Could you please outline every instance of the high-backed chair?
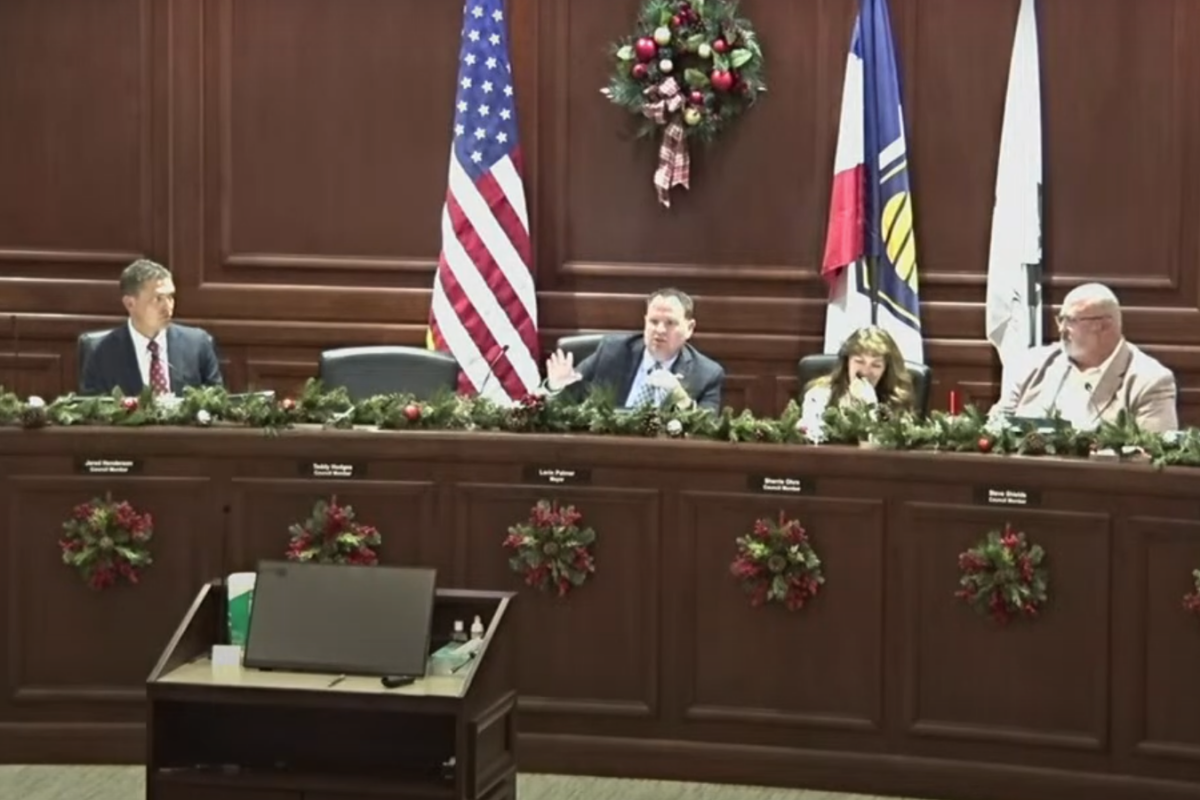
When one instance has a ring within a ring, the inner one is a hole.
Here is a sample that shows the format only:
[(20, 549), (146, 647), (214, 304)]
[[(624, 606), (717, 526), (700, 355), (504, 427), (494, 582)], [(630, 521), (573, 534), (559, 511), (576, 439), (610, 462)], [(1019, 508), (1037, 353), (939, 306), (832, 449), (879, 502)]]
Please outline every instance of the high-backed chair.
[[(799, 382), (799, 395), (802, 399), (806, 387), (812, 380), (831, 374), (837, 365), (838, 356), (830, 354), (808, 355), (800, 359), (797, 366), (797, 375)], [(915, 410), (922, 416), (928, 415), (931, 381), (931, 372), (928, 366), (911, 362), (905, 362), (913, 382)]]
[(88, 331), (80, 334), (77, 341), (77, 391), (81, 393), (85, 390), (83, 379), (87, 362), (100, 340), (113, 329), (105, 329), (96, 331)]
[(584, 334), (578, 334), (562, 337), (557, 340), (556, 347), (565, 353), (574, 355), (573, 364), (578, 365), (595, 351), (607, 334), (601, 333), (588, 333)]
[(333, 349), (322, 352), (319, 361), (318, 376), (325, 389), (345, 388), (352, 400), (359, 401), (376, 395), (394, 393), (409, 393), (420, 399), (430, 399), (443, 391), (454, 392), (457, 387), (459, 368), (456, 359), (448, 353), (407, 346), (366, 346)]

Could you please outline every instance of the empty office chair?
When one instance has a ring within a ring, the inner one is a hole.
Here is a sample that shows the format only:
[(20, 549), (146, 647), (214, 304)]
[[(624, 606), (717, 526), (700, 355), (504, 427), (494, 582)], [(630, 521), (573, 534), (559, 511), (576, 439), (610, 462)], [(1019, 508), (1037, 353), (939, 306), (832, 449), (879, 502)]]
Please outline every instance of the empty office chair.
[(344, 388), (354, 402), (378, 395), (393, 393), (409, 393), (420, 399), (431, 399), (440, 393), (456, 391), (459, 371), (457, 360), (448, 353), (407, 346), (366, 346), (333, 349), (321, 352), (318, 375), (326, 390)]
[[(797, 364), (797, 375), (799, 382), (799, 399), (803, 397), (804, 390), (812, 380), (832, 373), (838, 361), (838, 355), (820, 354), (802, 357)], [(931, 379), (931, 371), (927, 365), (905, 362), (913, 381), (914, 399), (914, 408), (922, 417), (928, 414)]]
[(574, 364), (578, 365), (594, 352), (607, 334), (601, 333), (589, 333), (585, 334), (577, 334), (559, 338), (556, 343), (556, 348), (561, 349), (564, 353), (573, 354), (574, 358)]
[(89, 331), (80, 334), (77, 341), (77, 391), (82, 393), (84, 389), (83, 378), (87, 361), (101, 339), (113, 329), (105, 329), (96, 331)]

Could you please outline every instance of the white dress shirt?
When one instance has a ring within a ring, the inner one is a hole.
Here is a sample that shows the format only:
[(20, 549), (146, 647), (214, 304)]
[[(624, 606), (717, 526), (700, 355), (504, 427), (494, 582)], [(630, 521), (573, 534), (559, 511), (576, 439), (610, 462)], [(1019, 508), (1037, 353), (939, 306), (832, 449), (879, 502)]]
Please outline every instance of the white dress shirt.
[[(151, 383), (150, 373), (151, 357), (148, 346), (151, 340), (146, 337), (137, 330), (130, 319), (128, 324), (130, 334), (132, 339), (140, 375), (145, 386), (149, 387)], [(167, 338), (165, 329), (158, 333), (154, 339), (158, 343), (159, 353), (159, 358), (161, 362), (168, 392), (172, 390), (167, 348)]]
[[(624, 404), (626, 408), (636, 407), (641, 399), (648, 377), (657, 367), (663, 369), (670, 370), (678, 359), (678, 352), (669, 361), (657, 362), (647, 349), (645, 351)], [(662, 404), (665, 399), (665, 391), (655, 388), (653, 395), (653, 404), (657, 406)]]

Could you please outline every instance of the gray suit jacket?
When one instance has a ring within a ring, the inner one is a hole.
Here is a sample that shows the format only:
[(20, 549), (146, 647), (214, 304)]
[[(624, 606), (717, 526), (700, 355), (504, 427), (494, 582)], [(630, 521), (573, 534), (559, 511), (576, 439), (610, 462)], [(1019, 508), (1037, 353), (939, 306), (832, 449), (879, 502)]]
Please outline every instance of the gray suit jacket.
[[(1108, 368), (1098, 381), (1092, 392), (1089, 410), (1099, 422), (1115, 422), (1122, 410), (1143, 430), (1150, 432), (1175, 431), (1178, 427), (1176, 402), (1177, 390), (1173, 373), (1158, 361), (1128, 342), (1122, 342)], [(1031, 350), (1027, 361), (1017, 368), (1018, 378), (990, 412), (994, 415), (1041, 417), (1046, 406), (1063, 385), (1070, 363), (1060, 343)]]
[[(582, 399), (593, 387), (603, 387), (612, 392), (617, 406), (624, 405), (646, 349), (642, 334), (614, 334), (604, 338), (596, 351), (576, 367), (583, 379), (565, 389), (574, 399)], [(681, 384), (697, 405), (716, 412), (720, 411), (725, 372), (719, 364), (689, 345), (684, 345), (672, 369), (673, 373), (682, 375)]]
[[(122, 323), (100, 339), (84, 367), (80, 393), (86, 395), (108, 395), (118, 386), (125, 396), (139, 395), (144, 387), (128, 323)], [(221, 386), (223, 382), (212, 337), (202, 329), (173, 323), (166, 330), (167, 341), (168, 377), (172, 393), (180, 396), (186, 387)]]

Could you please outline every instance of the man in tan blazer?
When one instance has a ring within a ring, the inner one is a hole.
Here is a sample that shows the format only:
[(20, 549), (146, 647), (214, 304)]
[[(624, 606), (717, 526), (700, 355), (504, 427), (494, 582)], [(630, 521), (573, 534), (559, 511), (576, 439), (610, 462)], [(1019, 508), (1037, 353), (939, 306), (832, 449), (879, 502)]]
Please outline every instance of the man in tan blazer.
[(1123, 338), (1120, 303), (1109, 287), (1094, 283), (1080, 286), (1068, 293), (1058, 318), (1061, 341), (1053, 345), (1032, 349), (1014, 371), (1017, 380), (1006, 387), (990, 415), (1045, 418), (1057, 412), (1076, 429), (1089, 430), (1104, 422), (1114, 422), (1122, 410), (1145, 431), (1160, 432), (1177, 430), (1177, 388), (1173, 372)]

